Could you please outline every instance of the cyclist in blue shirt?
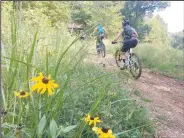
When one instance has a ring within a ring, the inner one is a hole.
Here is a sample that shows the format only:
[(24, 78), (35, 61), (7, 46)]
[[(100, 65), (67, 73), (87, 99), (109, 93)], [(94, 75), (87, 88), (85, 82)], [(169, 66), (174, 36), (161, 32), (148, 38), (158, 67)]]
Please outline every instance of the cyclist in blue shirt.
[[(98, 53), (98, 49), (101, 44), (102, 43), (104, 43), (102, 41), (104, 38), (106, 31), (103, 26), (99, 23), (97, 27), (94, 31), (97, 31), (97, 38), (96, 45), (97, 51)], [(104, 44), (104, 46), (105, 46), (105, 45)]]

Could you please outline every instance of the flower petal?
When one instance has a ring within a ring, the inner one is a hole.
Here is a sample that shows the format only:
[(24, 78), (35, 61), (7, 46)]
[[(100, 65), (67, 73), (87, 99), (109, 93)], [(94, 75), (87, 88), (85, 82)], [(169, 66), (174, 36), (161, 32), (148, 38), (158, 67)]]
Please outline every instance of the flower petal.
[(46, 85), (44, 88), (43, 87), (40, 93), (41, 94), (45, 93), (46, 89)]
[(48, 95), (53, 95), (53, 91), (52, 88), (48, 88)]
[(34, 85), (33, 85), (31, 89), (33, 91), (34, 91), (39, 88), (39, 83), (38, 83)]

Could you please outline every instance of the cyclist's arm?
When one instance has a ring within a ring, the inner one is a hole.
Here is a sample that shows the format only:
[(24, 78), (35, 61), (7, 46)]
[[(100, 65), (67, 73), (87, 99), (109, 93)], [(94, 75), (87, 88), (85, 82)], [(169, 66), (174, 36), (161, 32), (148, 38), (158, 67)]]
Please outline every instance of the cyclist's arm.
[(92, 33), (93, 35), (96, 31), (97, 33), (97, 28), (96, 27)]
[(135, 31), (136, 38), (138, 38), (138, 33)]
[(120, 37), (122, 33), (122, 31), (120, 31), (117, 35), (113, 42), (116, 42)]
[(104, 28), (105, 33), (107, 33), (106, 29)]
[(136, 38), (138, 38), (138, 34), (134, 28), (133, 29), (134, 32), (132, 33), (134, 34)]

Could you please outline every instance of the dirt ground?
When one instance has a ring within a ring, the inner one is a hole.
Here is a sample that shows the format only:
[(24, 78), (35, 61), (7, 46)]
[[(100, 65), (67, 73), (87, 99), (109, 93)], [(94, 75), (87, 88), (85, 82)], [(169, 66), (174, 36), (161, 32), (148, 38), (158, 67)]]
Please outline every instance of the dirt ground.
[[(157, 133), (155, 135), (156, 138), (184, 138), (184, 81), (175, 80), (175, 79), (161, 75), (162, 74), (154, 73), (151, 72), (147, 69), (143, 69), (141, 77), (137, 80), (132, 81), (131, 84), (135, 90), (139, 93), (138, 95), (134, 94), (131, 98), (141, 99), (139, 98), (149, 99), (149, 102), (138, 102), (138, 104), (142, 104), (149, 112), (150, 116), (150, 118), (156, 122), (155, 124), (157, 129)], [(88, 58), (89, 59), (90, 59), (90, 63), (95, 64), (102, 67), (106, 70), (118, 70), (120, 69), (116, 66), (115, 61), (112, 55), (108, 54), (107, 54), (105, 58), (103, 58), (99, 59), (95, 53), (95, 51), (92, 51)], [(89, 60), (84, 60), (88, 63)]]

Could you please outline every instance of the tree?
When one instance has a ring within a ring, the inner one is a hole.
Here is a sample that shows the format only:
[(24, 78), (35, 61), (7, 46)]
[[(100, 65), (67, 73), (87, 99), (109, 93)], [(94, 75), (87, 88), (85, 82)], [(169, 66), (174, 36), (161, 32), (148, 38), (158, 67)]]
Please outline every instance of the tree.
[(99, 24), (100, 23), (105, 27), (107, 32), (108, 32), (108, 35), (114, 34), (120, 29), (121, 25), (122, 18), (123, 17), (119, 16), (119, 12), (122, 7), (124, 2), (120, 2), (104, 1), (85, 1), (79, 2), (80, 1), (73, 3), (72, 14), (72, 20), (77, 23), (83, 24), (87, 27), (88, 27)]
[(148, 25), (152, 28), (151, 29), (148, 35), (146, 36), (145, 37), (145, 41), (159, 46), (162, 45), (170, 45), (170, 39), (167, 32), (167, 29), (163, 20), (159, 15), (156, 16), (152, 18), (152, 19), (148, 21)]
[(88, 22), (91, 18), (91, 14), (87, 13), (81, 6), (82, 5), (75, 5), (71, 14), (71, 18), (73, 22), (84, 25), (85, 26), (89, 25), (88, 24)]
[[(24, 11), (29, 11), (29, 17), (25, 16), (23, 17), (26, 18), (30, 18), (30, 20), (34, 20), (36, 17), (35, 18), (34, 14), (38, 14), (37, 13), (41, 15), (43, 14), (44, 16), (48, 18), (51, 25), (52, 26), (54, 27), (56, 24), (60, 22), (67, 23), (69, 19), (70, 6), (69, 3), (65, 2), (51, 1), (53, 2), (42, 1), (44, 2), (38, 1), (25, 1), (22, 3), (22, 7)], [(33, 11), (33, 15), (32, 17), (32, 13)]]
[[(120, 11), (122, 15), (129, 19), (130, 23), (138, 32), (141, 37), (141, 39), (143, 39), (146, 33), (150, 31), (150, 29), (144, 22), (144, 17), (146, 16), (150, 16), (150, 18), (155, 10), (159, 11), (162, 10), (163, 10), (167, 7), (170, 6), (170, 2), (158, 1), (126, 1), (124, 6)], [(142, 31), (146, 29), (148, 30), (144, 31)]]
[(177, 48), (183, 50), (184, 50), (184, 30), (176, 33), (171, 34), (172, 39), (171, 44), (172, 47)]

